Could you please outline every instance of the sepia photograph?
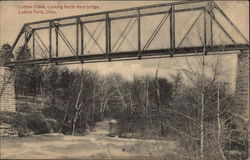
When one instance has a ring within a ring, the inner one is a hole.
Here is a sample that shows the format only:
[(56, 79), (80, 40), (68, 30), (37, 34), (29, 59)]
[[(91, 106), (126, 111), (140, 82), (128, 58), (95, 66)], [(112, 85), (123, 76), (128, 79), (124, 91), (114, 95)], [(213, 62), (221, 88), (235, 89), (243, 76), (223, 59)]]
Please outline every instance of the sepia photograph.
[(250, 141), (249, 78), (249, 1), (245, 0), (194, 0), (151, 0), (109, 0), (81, 1), (77, 0), (49, 1), (16, 1), (2, 0), (0, 4), (0, 159), (36, 159), (127, 160), (237, 160), (250, 160), (250, 152), (249, 145)]

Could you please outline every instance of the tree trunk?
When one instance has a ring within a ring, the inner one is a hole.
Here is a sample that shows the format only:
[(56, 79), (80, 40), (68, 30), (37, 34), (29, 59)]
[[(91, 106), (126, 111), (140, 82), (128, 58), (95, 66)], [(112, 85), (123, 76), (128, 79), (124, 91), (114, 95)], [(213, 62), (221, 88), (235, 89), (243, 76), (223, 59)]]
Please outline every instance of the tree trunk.
[(59, 133), (63, 132), (62, 131), (63, 126), (65, 123), (67, 117), (68, 107), (69, 103), (68, 105), (69, 101), (68, 99), (67, 101), (66, 108), (64, 116), (63, 121), (59, 130)]
[(96, 86), (94, 81), (93, 95), (93, 107), (92, 112), (91, 123), (91, 127), (90, 128), (92, 129), (94, 125), (95, 111), (95, 97), (96, 91), (95, 90)]
[(226, 160), (226, 158), (223, 151), (221, 144), (221, 130), (220, 115), (220, 105), (219, 98), (220, 94), (219, 96), (219, 91), (218, 89), (217, 96), (217, 117), (218, 131), (218, 137), (217, 137), (219, 149), (221, 155), (223, 160)]
[(204, 93), (202, 90), (201, 101), (201, 120), (200, 129), (201, 133), (199, 134), (201, 134), (200, 145), (200, 152), (201, 160), (205, 159), (204, 158)]
[(78, 109), (75, 113), (74, 119), (73, 120), (72, 133), (73, 137), (75, 134), (76, 123), (78, 116)]
[(80, 82), (81, 83), (80, 90), (79, 90), (75, 106), (76, 111), (75, 114), (73, 121), (72, 131), (72, 135), (76, 134), (75, 133), (76, 122), (77, 120), (79, 111), (82, 104), (81, 102), (79, 105), (81, 94), (82, 96), (83, 90), (83, 74)]
[(146, 138), (148, 138), (148, 134), (149, 130), (148, 132), (149, 125), (149, 121), (148, 117), (149, 113), (149, 109), (147, 108), (149, 108), (149, 104), (148, 91), (148, 79), (146, 76), (145, 85), (145, 126), (146, 134)]
[(163, 136), (164, 135), (163, 126), (161, 114), (161, 108), (160, 93), (159, 87), (158, 76), (158, 71), (159, 65), (156, 71), (155, 79), (156, 83), (156, 89), (157, 93), (156, 91), (157, 95), (156, 93), (157, 99), (158, 113), (159, 120), (160, 124), (160, 128), (161, 136)]
[(201, 95), (201, 117), (200, 132), (200, 154), (201, 160), (205, 159), (204, 158), (204, 113), (205, 103), (204, 105), (205, 98), (204, 100), (205, 96), (204, 98), (205, 88), (204, 80), (205, 60), (205, 51), (206, 53), (205, 46), (203, 50), (202, 63), (202, 76), (201, 74), (202, 78), (201, 76), (202, 80), (202, 84), (201, 88), (202, 86)]

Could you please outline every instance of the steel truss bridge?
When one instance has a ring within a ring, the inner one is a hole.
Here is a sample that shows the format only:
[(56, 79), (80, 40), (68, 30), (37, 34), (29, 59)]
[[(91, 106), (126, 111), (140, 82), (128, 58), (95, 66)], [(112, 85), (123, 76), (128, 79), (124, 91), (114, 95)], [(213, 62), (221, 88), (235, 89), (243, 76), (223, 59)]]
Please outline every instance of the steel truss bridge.
[[(33, 65), (40, 64), (48, 64), (53, 63), (57, 64), (80, 63), (87, 63), (124, 60), (165, 57), (169, 57), (193, 55), (198, 55), (204, 53), (208, 55), (217, 52), (236, 51), (249, 49), (249, 41), (219, 7), (214, 1), (190, 1), (188, 2), (180, 2), (160, 4), (101, 12), (60, 18), (39, 21), (24, 24), (19, 33), (12, 47), (13, 54), (23, 49), (23, 53), (25, 58), (21, 59), (16, 56), (16, 60), (7, 63), (7, 66), (29, 64)], [(30, 56), (25, 54), (30, 53)]]

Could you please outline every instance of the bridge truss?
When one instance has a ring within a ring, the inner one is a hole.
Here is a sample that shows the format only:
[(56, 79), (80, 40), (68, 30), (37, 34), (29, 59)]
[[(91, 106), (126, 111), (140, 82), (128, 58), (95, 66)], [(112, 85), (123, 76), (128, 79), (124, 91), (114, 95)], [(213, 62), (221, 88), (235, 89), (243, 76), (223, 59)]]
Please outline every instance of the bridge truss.
[[(239, 30), (214, 1), (191, 1), (187, 2), (180, 2), (160, 4), (101, 12), (53, 19), (39, 21), (24, 24), (12, 46), (13, 53), (18, 52), (22, 49), (25, 58), (16, 57), (16, 60), (7, 63), (8, 66), (19, 64), (42, 64), (53, 63), (57, 64), (74, 63), (88, 63), (108, 61), (126, 60), (148, 58), (167, 57), (184, 56), (203, 53), (204, 49), (206, 54), (212, 54), (215, 52), (220, 52), (242, 50), (249, 49), (249, 41)], [(25, 55), (31, 52), (31, 56)]]

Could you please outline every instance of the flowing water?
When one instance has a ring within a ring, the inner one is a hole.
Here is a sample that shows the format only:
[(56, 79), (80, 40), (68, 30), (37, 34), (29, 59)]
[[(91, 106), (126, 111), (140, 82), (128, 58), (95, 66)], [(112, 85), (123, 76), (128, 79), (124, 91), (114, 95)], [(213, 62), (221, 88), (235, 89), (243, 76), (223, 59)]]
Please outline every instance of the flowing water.
[(110, 137), (106, 134), (109, 134), (109, 125), (111, 120), (106, 120), (97, 123), (93, 131), (89, 132), (89, 134), (85, 136), (73, 136), (58, 134), (49, 134), (37, 135), (26, 137), (1, 137), (1, 144), (0, 148), (1, 154), (1, 159), (7, 159), (5, 158), (16, 159), (59, 159), (74, 159), (72, 158), (81, 159), (85, 158), (108, 159), (122, 158), (143, 157), (154, 157), (169, 154), (175, 154), (175, 150), (177, 147), (175, 142), (173, 141), (146, 140), (132, 139), (114, 137)]

